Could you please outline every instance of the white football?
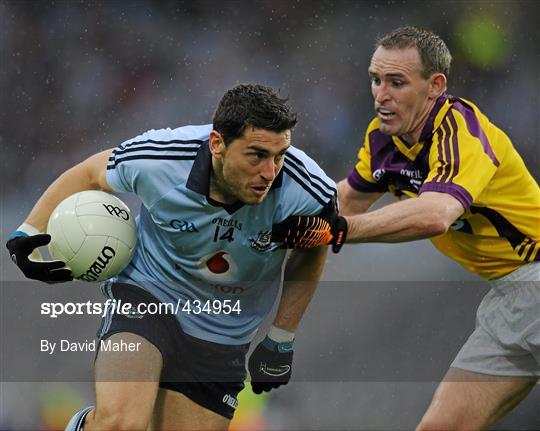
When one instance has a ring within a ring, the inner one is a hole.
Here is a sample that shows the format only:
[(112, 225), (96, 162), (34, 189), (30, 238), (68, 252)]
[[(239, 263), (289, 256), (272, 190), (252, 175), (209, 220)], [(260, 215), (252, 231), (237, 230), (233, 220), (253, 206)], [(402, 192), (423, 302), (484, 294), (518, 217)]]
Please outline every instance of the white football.
[(104, 281), (118, 274), (129, 264), (135, 250), (137, 237), (134, 219), (128, 207), (118, 198), (108, 193), (101, 191), (84, 191), (72, 195), (65, 199), (55, 208), (48, 222), (47, 231), (51, 236), (49, 251), (53, 258), (66, 262), (66, 266), (71, 270), (75, 279), (90, 282)]

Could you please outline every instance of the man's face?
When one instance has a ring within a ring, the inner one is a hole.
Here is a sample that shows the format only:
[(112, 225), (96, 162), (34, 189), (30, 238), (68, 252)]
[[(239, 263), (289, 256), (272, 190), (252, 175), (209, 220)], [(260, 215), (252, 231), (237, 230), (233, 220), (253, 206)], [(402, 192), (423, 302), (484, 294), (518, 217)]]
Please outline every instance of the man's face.
[(374, 99), (374, 107), (380, 122), (379, 128), (382, 133), (389, 135), (396, 135), (403, 136), (419, 134), (422, 130), (418, 130), (422, 125), (431, 107), (429, 93), (431, 80), (421, 77), (422, 65), (419, 52), (416, 48), (396, 49), (387, 49), (379, 46), (373, 54), (368, 71), (371, 82), (371, 88)]
[(216, 177), (216, 185), (219, 192), (226, 201), (235, 198), (247, 204), (259, 204), (265, 199), (273, 182), (283, 166), (285, 153), (290, 145), (291, 135), (290, 130), (278, 133), (248, 126), (241, 137), (234, 140), (226, 146), (221, 145), (218, 152), (213, 151), (213, 155), (220, 161), (214, 167), (214, 173)]

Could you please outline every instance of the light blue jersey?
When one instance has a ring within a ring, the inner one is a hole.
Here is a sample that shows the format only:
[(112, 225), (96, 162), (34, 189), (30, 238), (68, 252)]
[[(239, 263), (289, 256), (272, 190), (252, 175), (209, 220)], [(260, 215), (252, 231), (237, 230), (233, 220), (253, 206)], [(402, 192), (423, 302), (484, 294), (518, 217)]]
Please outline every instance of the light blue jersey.
[(286, 251), (270, 241), (272, 225), (280, 222), (290, 215), (315, 215), (334, 203), (336, 191), (335, 183), (303, 152), (291, 146), (286, 154), (284, 165), (263, 202), (257, 205), (234, 204), (228, 205), (217, 203), (209, 198), (209, 184), (211, 172), (211, 155), (208, 144), (212, 124), (149, 131), (122, 144), (114, 150), (107, 167), (107, 181), (115, 191), (136, 193), (143, 203), (137, 222), (138, 242), (134, 258), (128, 267), (117, 277), (116, 281), (140, 286), (162, 302), (175, 304), (189, 301), (232, 300), (233, 305), (238, 299), (241, 310), (240, 314), (179, 312), (177, 316), (183, 330), (194, 337), (223, 344), (243, 344), (251, 341), (259, 325), (271, 309), (279, 290)]

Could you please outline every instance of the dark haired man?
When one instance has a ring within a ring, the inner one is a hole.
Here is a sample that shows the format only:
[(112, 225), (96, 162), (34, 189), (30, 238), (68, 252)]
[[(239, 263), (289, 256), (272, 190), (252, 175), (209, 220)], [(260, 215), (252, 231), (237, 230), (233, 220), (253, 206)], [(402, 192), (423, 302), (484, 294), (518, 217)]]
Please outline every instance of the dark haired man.
[[(49, 237), (41, 234), (54, 207), (66, 197), (78, 191), (93, 189), (136, 193), (143, 203), (138, 222), (138, 246), (132, 262), (117, 278), (101, 287), (108, 297), (133, 304), (180, 304), (177, 315), (110, 314), (103, 319), (99, 339), (140, 345), (136, 352), (99, 351), (95, 362), (97, 407), (83, 409), (72, 418), (67, 430), (122, 430), (171, 429), (226, 430), (237, 405), (237, 395), (244, 386), (246, 352), (258, 326), (271, 309), (278, 293), (286, 251), (270, 241), (271, 226), (293, 214), (315, 214), (333, 210), (336, 186), (310, 158), (290, 145), (291, 133), (297, 118), (287, 103), (271, 89), (260, 85), (238, 85), (225, 93), (214, 114), (213, 124), (149, 131), (112, 149), (99, 153), (64, 173), (45, 193), (7, 245), (15, 261), (28, 277), (48, 282), (70, 280), (71, 273), (58, 264), (30, 262), (28, 256), (33, 249), (48, 242)], [(324, 263), (325, 247), (293, 253), (287, 262), (282, 293), (276, 316), (266, 338), (255, 349), (248, 362), (253, 390), (258, 393), (287, 383), (291, 374), (294, 333), (313, 293)]]
[[(486, 429), (509, 411), (527, 395), (540, 376), (540, 189), (506, 135), (486, 118), (475, 105), (465, 99), (445, 95), (451, 59), (450, 53), (444, 42), (432, 32), (405, 26), (378, 40), (368, 69), (377, 117), (369, 124), (357, 165), (338, 186), (342, 217), (335, 217), (323, 228), (324, 219), (299, 217), (292, 218), (274, 230), (275, 239), (282, 239), (291, 247), (309, 247), (331, 242), (335, 252), (345, 242), (399, 242), (430, 238), (437, 248), (469, 270), (490, 281), (492, 288), (483, 300), (478, 310), (475, 330), (456, 357), (417, 430), (475, 430)], [(400, 201), (367, 213), (369, 208), (385, 191), (394, 194)]]

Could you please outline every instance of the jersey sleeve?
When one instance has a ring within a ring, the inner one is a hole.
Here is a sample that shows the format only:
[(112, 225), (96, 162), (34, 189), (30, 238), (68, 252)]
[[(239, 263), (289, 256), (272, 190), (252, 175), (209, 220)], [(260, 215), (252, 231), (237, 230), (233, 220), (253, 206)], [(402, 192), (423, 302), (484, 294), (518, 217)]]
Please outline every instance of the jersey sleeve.
[(194, 160), (200, 144), (195, 142), (187, 143), (173, 139), (171, 128), (170, 129), (152, 130), (127, 141), (115, 148), (108, 162), (106, 178), (108, 183), (114, 191), (135, 193), (146, 207), (150, 207), (178, 183), (181, 170), (178, 165), (178, 160)]
[(482, 128), (482, 120), (473, 109), (458, 102), (451, 109), (436, 132), (429, 157), (429, 173), (418, 193), (430, 191), (448, 193), (458, 200), (466, 210), (488, 184), (498, 168), (499, 164), (488, 139)]
[(334, 209), (336, 206), (336, 185), (334, 181), (326, 175), (324, 171), (310, 158), (303, 151), (291, 147), (286, 154), (284, 164), (282, 170), (282, 184), (280, 188), (277, 209), (274, 218), (274, 222), (278, 223), (282, 221), (286, 218), (293, 215), (318, 215), (324, 210)]
[(376, 193), (387, 192), (386, 188), (374, 180), (371, 164), (371, 151), (370, 138), (373, 132), (377, 130), (378, 124), (377, 119), (374, 119), (369, 125), (365, 135), (364, 142), (358, 153), (358, 161), (347, 177), (347, 181), (352, 188), (360, 192)]

